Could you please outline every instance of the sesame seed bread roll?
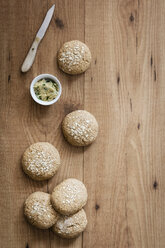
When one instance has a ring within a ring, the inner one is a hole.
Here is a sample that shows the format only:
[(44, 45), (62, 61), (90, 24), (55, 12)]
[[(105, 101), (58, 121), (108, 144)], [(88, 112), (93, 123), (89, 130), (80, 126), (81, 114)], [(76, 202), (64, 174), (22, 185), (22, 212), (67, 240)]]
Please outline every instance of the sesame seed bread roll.
[(52, 206), (50, 200), (50, 195), (46, 193), (42, 192), (34, 192), (36, 193), (32, 193), (26, 200), (24, 204), (24, 214), (29, 223), (30, 223), (36, 227), (40, 228), (41, 229), (47, 229), (51, 227), (51, 226), (55, 224), (59, 216)]
[(60, 156), (57, 150), (52, 144), (45, 142), (39, 142), (33, 144), (29, 147), (26, 150), (23, 155), (22, 160), (22, 166), (25, 173), (30, 177), (35, 180), (39, 181), (46, 180), (54, 176), (58, 169), (59, 169), (60, 163)]
[(62, 123), (62, 128), (64, 136), (69, 143), (75, 146), (86, 146), (91, 144), (96, 138), (98, 134), (98, 124), (94, 116), (90, 113), (84, 110), (77, 110), (67, 114)]
[(81, 234), (85, 229), (87, 225), (87, 220), (85, 211), (82, 209), (76, 213), (75, 214), (70, 216), (66, 216), (60, 215), (60, 216), (55, 224), (52, 228), (52, 231), (58, 235), (63, 238), (67, 238), (69, 239), (74, 238)]
[(79, 74), (84, 72), (89, 68), (91, 61), (91, 53), (88, 47), (84, 43), (77, 40), (73, 40), (65, 43), (63, 45), (59, 51), (58, 54), (58, 64), (60, 69), (66, 73), (71, 74)]
[(87, 201), (87, 191), (85, 186), (82, 182), (78, 180), (73, 178), (70, 178), (65, 180), (54, 188), (54, 189), (51, 196), (51, 201), (53, 206), (58, 213), (65, 215), (71, 215), (75, 213), (81, 209), (83, 207), (84, 207)]

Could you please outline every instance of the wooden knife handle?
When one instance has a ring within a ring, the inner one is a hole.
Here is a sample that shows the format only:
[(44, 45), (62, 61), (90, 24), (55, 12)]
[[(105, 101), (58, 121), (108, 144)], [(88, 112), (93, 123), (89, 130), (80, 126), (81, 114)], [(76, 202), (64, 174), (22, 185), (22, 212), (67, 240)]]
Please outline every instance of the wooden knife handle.
[(38, 46), (40, 42), (40, 39), (37, 37), (36, 37), (33, 43), (32, 44), (32, 45), (22, 65), (21, 70), (23, 72), (27, 72), (31, 67), (34, 61), (36, 54)]

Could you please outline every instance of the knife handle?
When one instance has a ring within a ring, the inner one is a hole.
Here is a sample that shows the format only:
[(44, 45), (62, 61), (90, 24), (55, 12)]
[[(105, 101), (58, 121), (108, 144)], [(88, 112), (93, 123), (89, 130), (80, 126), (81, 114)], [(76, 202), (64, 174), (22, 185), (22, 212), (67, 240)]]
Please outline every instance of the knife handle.
[(22, 65), (21, 70), (23, 72), (27, 72), (31, 67), (34, 61), (36, 54), (38, 46), (40, 42), (40, 39), (37, 37), (36, 37), (32, 44), (32, 45)]

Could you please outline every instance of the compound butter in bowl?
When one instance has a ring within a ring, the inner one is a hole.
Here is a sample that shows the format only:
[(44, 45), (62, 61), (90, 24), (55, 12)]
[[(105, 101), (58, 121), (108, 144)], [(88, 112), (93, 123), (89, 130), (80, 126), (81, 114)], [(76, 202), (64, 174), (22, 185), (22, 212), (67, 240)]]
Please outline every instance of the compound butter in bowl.
[(30, 87), (30, 92), (32, 97), (34, 101), (42, 105), (51, 105), (56, 102), (57, 102), (60, 97), (62, 90), (62, 88), (59, 80), (54, 76), (50, 74), (42, 74), (33, 79), (33, 80)]

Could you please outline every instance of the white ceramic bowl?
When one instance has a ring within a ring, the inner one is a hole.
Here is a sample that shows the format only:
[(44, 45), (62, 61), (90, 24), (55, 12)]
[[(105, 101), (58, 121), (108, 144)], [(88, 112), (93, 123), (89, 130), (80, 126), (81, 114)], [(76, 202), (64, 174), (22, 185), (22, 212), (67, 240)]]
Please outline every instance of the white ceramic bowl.
[[(58, 101), (61, 95), (62, 89), (62, 87), (60, 81), (54, 76), (50, 74), (42, 74), (38, 75), (37, 77), (35, 77), (31, 83), (30, 89), (30, 93), (34, 101), (41, 105), (45, 105), (46, 106), (51, 105)], [(45, 79), (43, 78), (50, 79), (55, 82), (56, 82), (59, 88), (58, 96), (54, 99), (51, 101), (43, 101), (37, 98), (37, 97), (34, 91), (34, 84), (38, 81), (42, 79)]]

